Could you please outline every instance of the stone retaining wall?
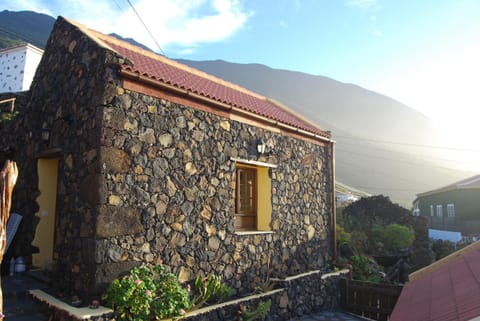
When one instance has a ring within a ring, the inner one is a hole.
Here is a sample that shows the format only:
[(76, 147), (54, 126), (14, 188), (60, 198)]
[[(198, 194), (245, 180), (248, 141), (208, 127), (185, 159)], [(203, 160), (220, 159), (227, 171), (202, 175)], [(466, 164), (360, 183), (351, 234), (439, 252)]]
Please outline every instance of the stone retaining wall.
[[(281, 280), (277, 280), (277, 283), (281, 288), (266, 293), (250, 296), (216, 305), (205, 307), (188, 313), (183, 320), (194, 321), (217, 321), (238, 320), (238, 315), (241, 305), (251, 311), (257, 308), (259, 303), (269, 300), (272, 302), (270, 312), (265, 320), (285, 321), (322, 311), (334, 310), (339, 308), (340, 299), (339, 280), (347, 275), (349, 271), (344, 271), (322, 275), (320, 271), (311, 272)], [(62, 321), (76, 321), (80, 319), (60, 308), (42, 301), (49, 306), (53, 320)], [(108, 313), (106, 314), (88, 318), (85, 320), (98, 321), (114, 321), (114, 315)]]

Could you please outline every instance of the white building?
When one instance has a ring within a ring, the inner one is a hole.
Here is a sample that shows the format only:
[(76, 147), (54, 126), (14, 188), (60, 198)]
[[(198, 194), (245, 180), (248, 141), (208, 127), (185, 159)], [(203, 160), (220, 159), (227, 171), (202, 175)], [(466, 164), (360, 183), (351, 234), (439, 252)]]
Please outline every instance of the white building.
[(30, 85), (32, 81), (37, 67), (43, 54), (44, 51), (30, 44), (21, 45), (5, 49), (0, 49), (0, 93), (9, 92), (16, 92), (29, 90)]

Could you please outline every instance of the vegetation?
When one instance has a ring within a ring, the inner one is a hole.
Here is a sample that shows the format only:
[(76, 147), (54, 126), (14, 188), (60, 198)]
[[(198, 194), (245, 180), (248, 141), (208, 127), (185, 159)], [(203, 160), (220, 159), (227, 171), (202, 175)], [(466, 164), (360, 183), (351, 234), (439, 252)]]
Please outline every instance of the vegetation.
[(350, 243), (351, 241), (351, 234), (345, 231), (345, 230), (340, 224), (336, 224), (336, 235), (337, 243), (341, 244), (346, 243)]
[(30, 43), (40, 48), (45, 48), (47, 40), (55, 22), (55, 18), (47, 15), (28, 11), (14, 12), (5, 10), (5, 11), (0, 12), (0, 48), (5, 48), (20, 43)]
[[(388, 197), (380, 195), (361, 199), (349, 205), (341, 212), (341, 216), (339, 220), (343, 225), (336, 228), (340, 234), (339, 242), (350, 242), (357, 251), (372, 254), (392, 254), (397, 252), (402, 249), (412, 246), (415, 239), (412, 216), (408, 210), (396, 204), (393, 204)], [(350, 241), (347, 240), (350, 235)]]
[(108, 288), (103, 298), (107, 306), (114, 310), (119, 321), (141, 321), (179, 317), (183, 315), (191, 309), (198, 308), (214, 297), (218, 300), (225, 300), (231, 293), (231, 289), (222, 283), (221, 278), (216, 276), (201, 277), (197, 277), (194, 286), (195, 288), (193, 292), (189, 291), (189, 287), (185, 288), (180, 285), (178, 279), (174, 274), (166, 272), (163, 266), (148, 267), (143, 265), (142, 266), (131, 269), (128, 274), (118, 279), (114, 280)]
[(222, 302), (232, 294), (232, 289), (224, 284), (222, 282), (221, 277), (212, 275), (206, 277), (198, 276), (195, 281), (194, 286), (195, 286), (194, 297), (192, 300), (190, 309), (198, 308), (202, 306), (209, 301), (212, 297), (216, 297), (216, 301)]
[[(414, 270), (430, 264), (432, 256), (428, 234), (427, 222), (425, 218), (413, 216), (409, 210), (391, 202), (389, 198), (382, 195), (378, 195), (360, 199), (337, 211), (337, 239), (341, 255), (342, 244), (347, 244), (351, 249), (344, 258), (345, 262), (337, 262), (341, 264), (352, 264), (351, 256), (355, 253), (359, 255), (368, 254), (383, 257), (382, 264), (386, 264), (385, 257), (393, 257), (398, 254), (411, 253), (407, 264)], [(356, 263), (361, 264), (365, 263), (364, 257), (354, 259)]]
[(391, 254), (398, 253), (402, 250), (411, 247), (415, 238), (412, 228), (403, 225), (397, 224), (390, 224), (385, 227), (380, 226), (376, 224), (372, 229), (371, 248), (375, 248), (377, 253), (382, 253)]
[(19, 45), (23, 43), (21, 40), (9, 37), (5, 35), (0, 34), (0, 49), (13, 47)]
[(12, 113), (8, 112), (0, 112), (0, 123), (7, 121), (9, 121), (16, 117), (19, 113), (20, 112), (16, 111)]
[(391, 201), (388, 197), (381, 195), (374, 196), (363, 198), (347, 206), (342, 212), (339, 220), (347, 231), (364, 231), (370, 238), (372, 229), (375, 225), (384, 226), (391, 224), (395, 224), (410, 225), (412, 216), (409, 210), (391, 202)]
[(259, 303), (256, 309), (252, 311), (251, 311), (245, 307), (247, 306), (242, 305), (240, 306), (239, 315), (239, 319), (243, 321), (245, 321), (264, 320), (268, 314), (270, 310), (271, 306), (271, 300), (267, 300), (267, 301)]
[(367, 281), (372, 282), (380, 282), (382, 278), (379, 273), (383, 271), (383, 268), (379, 266), (377, 262), (371, 257), (363, 254), (357, 254), (351, 257), (352, 277), (355, 280)]
[(190, 306), (189, 295), (188, 291), (180, 286), (178, 280), (175, 275), (165, 272), (164, 266), (157, 266), (150, 268), (143, 266), (133, 268), (126, 276), (112, 282), (103, 298), (106, 302), (107, 306), (111, 307), (116, 313), (119, 321), (139, 321), (152, 320), (154, 315), (163, 318), (168, 318), (182, 315)]
[(435, 261), (439, 260), (442, 258), (447, 256), (455, 251), (455, 245), (453, 242), (446, 240), (436, 240), (432, 242), (432, 250), (434, 254)]

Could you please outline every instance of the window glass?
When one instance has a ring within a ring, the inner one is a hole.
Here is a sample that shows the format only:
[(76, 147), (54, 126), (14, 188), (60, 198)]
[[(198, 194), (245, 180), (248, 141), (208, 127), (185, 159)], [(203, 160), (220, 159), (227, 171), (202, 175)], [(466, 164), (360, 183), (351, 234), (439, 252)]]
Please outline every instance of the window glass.
[(268, 166), (258, 166), (255, 164), (246, 164), (237, 160), (235, 174), (235, 206), (234, 210), (235, 230), (240, 232), (245, 231), (272, 231), (271, 223), (272, 211), (272, 194), (271, 169), (276, 167), (276, 165), (266, 164)]
[(442, 205), (437, 205), (436, 208), (436, 213), (438, 217), (442, 217), (443, 215), (443, 210)]
[(236, 172), (236, 180), (235, 223), (236, 229), (242, 230), (257, 229), (257, 172), (255, 168), (243, 167), (237, 167)]
[(454, 204), (448, 204), (447, 207), (447, 216), (450, 217), (455, 217), (455, 209)]

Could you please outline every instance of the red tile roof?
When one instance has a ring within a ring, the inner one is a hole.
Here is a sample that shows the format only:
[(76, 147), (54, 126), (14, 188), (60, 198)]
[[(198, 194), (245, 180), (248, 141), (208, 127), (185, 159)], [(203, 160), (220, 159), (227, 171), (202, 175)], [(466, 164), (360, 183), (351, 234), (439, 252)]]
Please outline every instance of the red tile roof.
[(91, 30), (80, 24), (70, 21), (102, 45), (115, 51), (132, 63), (127, 63), (121, 66), (123, 70), (133, 72), (141, 76), (173, 86), (177, 88), (186, 90), (209, 99), (232, 106), (237, 108), (298, 129), (326, 138), (331, 138), (330, 132), (323, 130), (302, 116), (275, 102), (251, 91), (218, 78), (154, 53), (107, 35)]
[(421, 270), (410, 275), (410, 281), (406, 283), (391, 316), (390, 321), (466, 321), (480, 316), (480, 241), (471, 245), (444, 258)]

